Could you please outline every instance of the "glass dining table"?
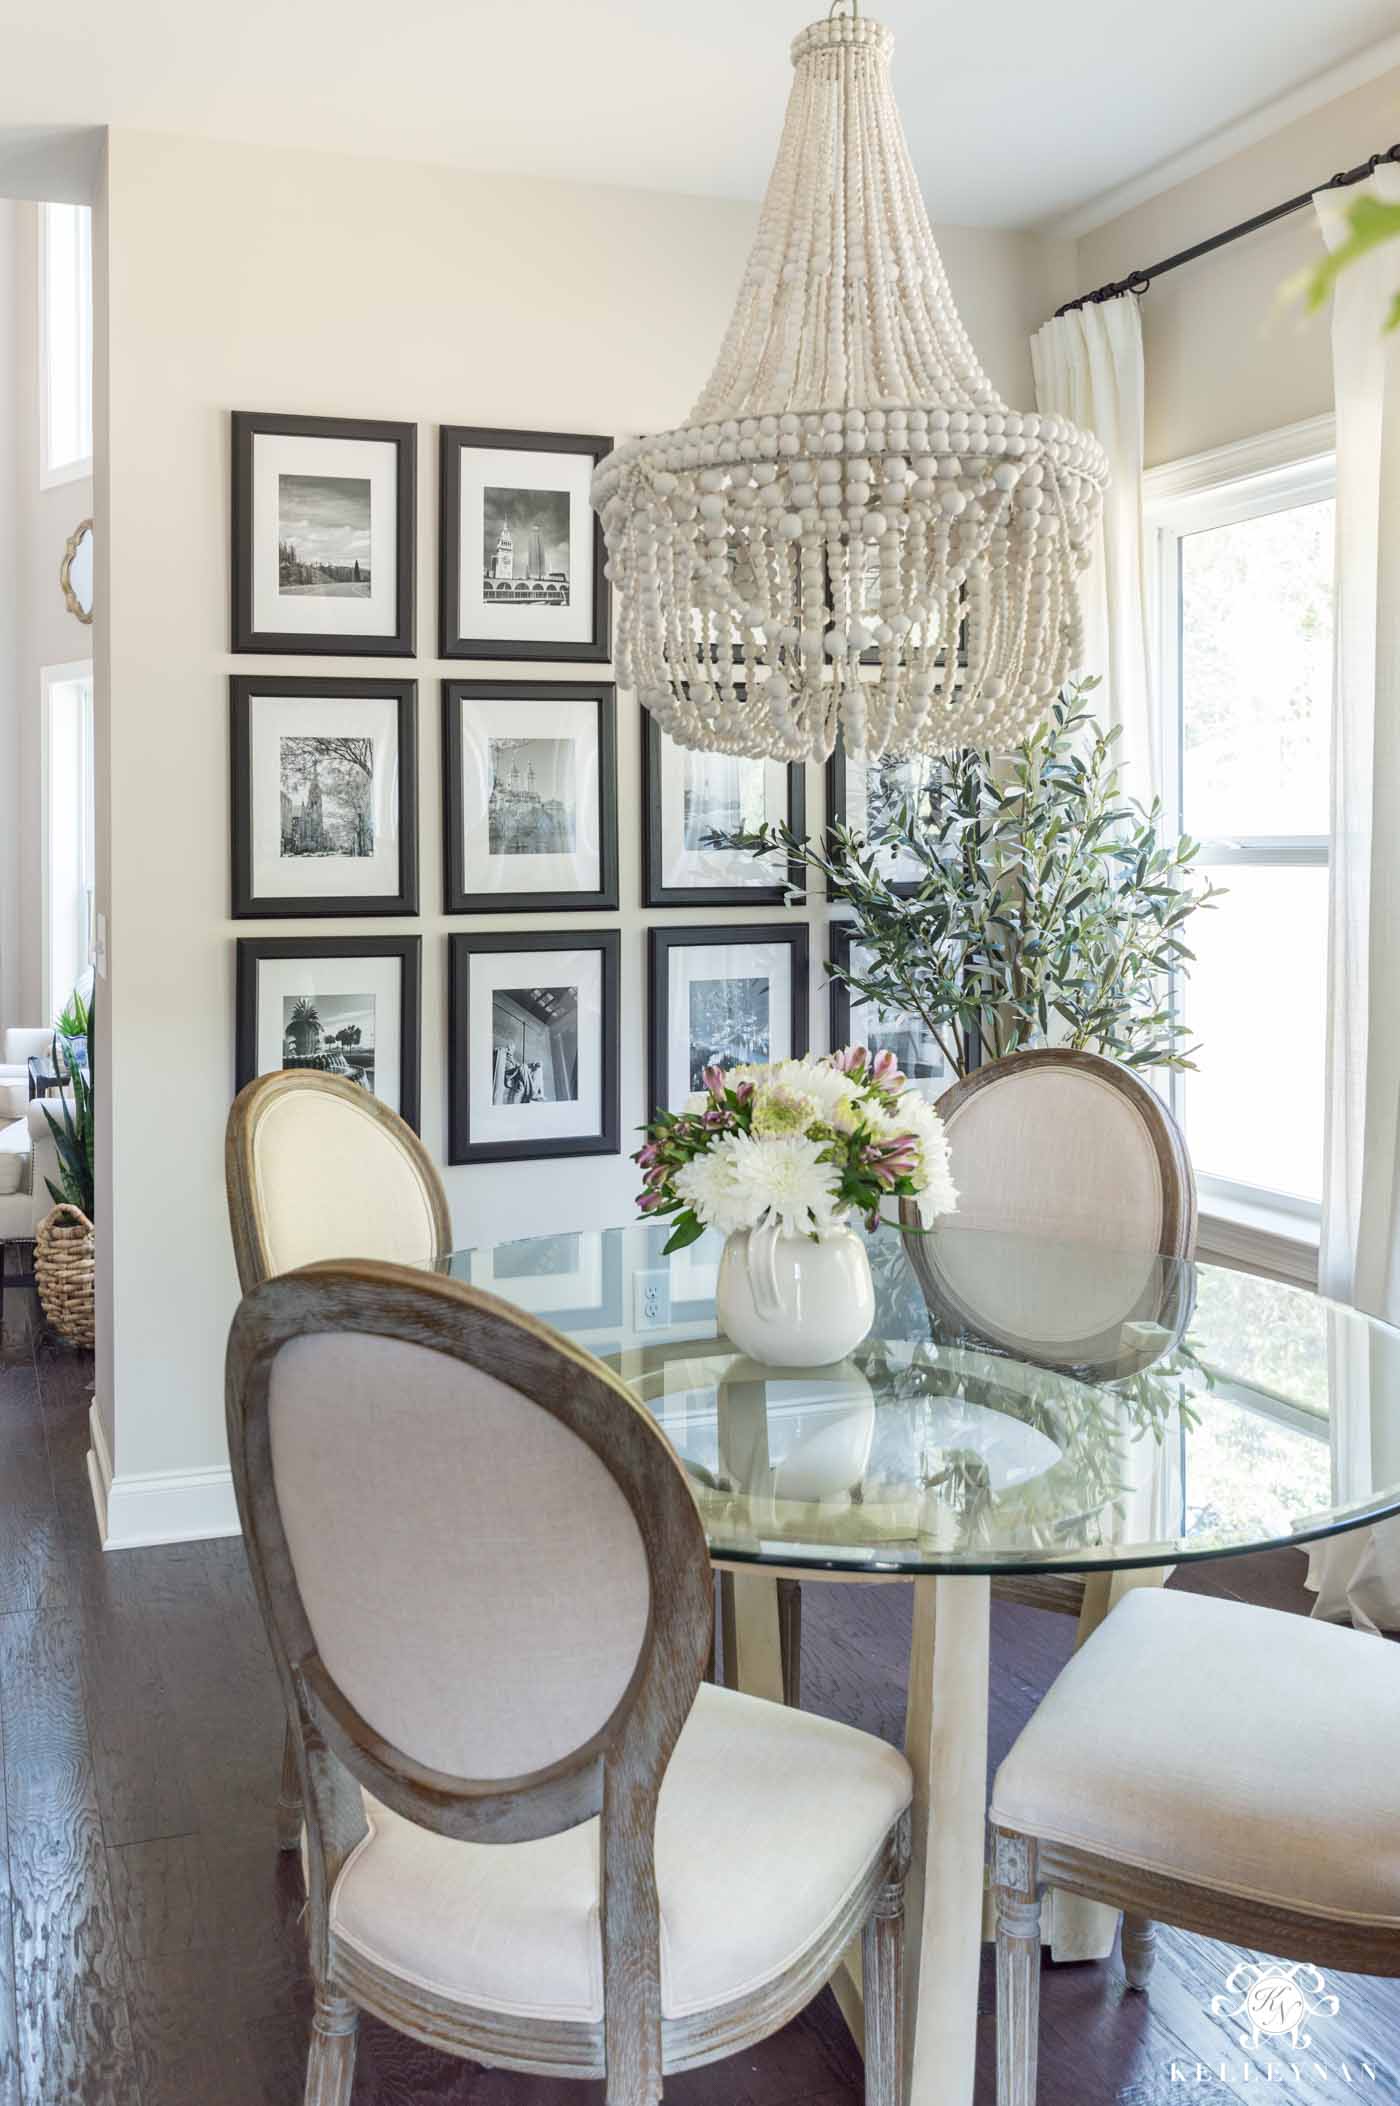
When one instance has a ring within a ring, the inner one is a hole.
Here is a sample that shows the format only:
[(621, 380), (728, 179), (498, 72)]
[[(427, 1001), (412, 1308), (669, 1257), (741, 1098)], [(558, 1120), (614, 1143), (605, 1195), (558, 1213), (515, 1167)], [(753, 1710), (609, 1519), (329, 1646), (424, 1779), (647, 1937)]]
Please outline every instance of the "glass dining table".
[[(909, 2106), (971, 2106), (984, 1904), (985, 1806), (991, 1587), (1077, 1610), (1082, 1639), (1132, 1585), (1161, 1584), (1171, 1566), (1314, 1541), (1400, 1512), (1400, 1332), (1293, 1286), (1208, 1265), (1030, 1235), (943, 1225), (926, 1233), (885, 1225), (867, 1235), (877, 1310), (868, 1338), (838, 1365), (790, 1370), (745, 1358), (719, 1332), (714, 1308), (719, 1237), (664, 1256), (665, 1226), (640, 1222), (607, 1231), (550, 1234), (457, 1251), (447, 1269), (547, 1322), (609, 1364), (653, 1415), (686, 1466), (716, 1567), (733, 1576), (727, 1680), (781, 1702), (784, 1692), (780, 1580), (906, 1581), (915, 1588), (905, 1746), (914, 1774), (913, 1859), (907, 1897)], [(1050, 1915), (1056, 1957), (1096, 1958), (1109, 1951), (1117, 1919), (1097, 1905), (1060, 1894)], [(858, 1955), (833, 1985), (859, 2038)]]

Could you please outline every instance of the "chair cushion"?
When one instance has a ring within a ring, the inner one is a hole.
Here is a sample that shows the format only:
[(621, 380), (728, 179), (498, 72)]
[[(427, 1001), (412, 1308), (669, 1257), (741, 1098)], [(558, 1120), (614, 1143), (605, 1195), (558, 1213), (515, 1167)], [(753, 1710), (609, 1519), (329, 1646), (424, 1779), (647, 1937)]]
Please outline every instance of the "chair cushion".
[(0, 1120), (6, 1121), (24, 1117), (29, 1099), (29, 1089), (27, 1071), (11, 1074), (0, 1068)]
[[(865, 1733), (801, 1712), (703, 1684), (662, 1785), (656, 1839), (663, 2011), (669, 2017), (688, 2016), (749, 1992), (778, 1976), (812, 1944), (866, 1874), (912, 1791), (911, 1771), (901, 1754)], [(458, 1843), (416, 1826), (366, 1798), (370, 1833), (347, 1864), (332, 1895), (332, 1924), (338, 1939), (407, 1982), (494, 2011), (585, 2022), (603, 2018), (597, 1820), (545, 1840), (507, 1846)]]
[(0, 1128), (0, 1198), (30, 1190), (32, 1151), (27, 1118), (21, 1116)]
[(1400, 1923), (1400, 1651), (1377, 1637), (1267, 1609), (1183, 1593), (1139, 1589), (1126, 1597), (1065, 1668), (1002, 1764), (993, 1788), (992, 1819), (1003, 1825), (1216, 1890), (1348, 1922)]

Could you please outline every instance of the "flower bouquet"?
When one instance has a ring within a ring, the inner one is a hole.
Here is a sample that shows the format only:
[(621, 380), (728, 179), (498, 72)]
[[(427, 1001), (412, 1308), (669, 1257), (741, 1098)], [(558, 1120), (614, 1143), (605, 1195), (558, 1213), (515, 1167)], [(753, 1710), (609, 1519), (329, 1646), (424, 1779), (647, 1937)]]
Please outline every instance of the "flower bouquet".
[(867, 1254), (848, 1224), (854, 1210), (873, 1228), (886, 1198), (916, 1198), (926, 1222), (956, 1205), (943, 1126), (934, 1109), (909, 1086), (892, 1054), (855, 1046), (827, 1055), (704, 1071), (705, 1089), (689, 1097), (681, 1113), (656, 1112), (636, 1159), (645, 1176), (638, 1206), (646, 1216), (674, 1217), (665, 1253), (685, 1248), (711, 1227), (726, 1235), (718, 1289), (720, 1319), (731, 1339), (748, 1353), (794, 1365), (813, 1365), (841, 1357), (869, 1328), (874, 1306)]

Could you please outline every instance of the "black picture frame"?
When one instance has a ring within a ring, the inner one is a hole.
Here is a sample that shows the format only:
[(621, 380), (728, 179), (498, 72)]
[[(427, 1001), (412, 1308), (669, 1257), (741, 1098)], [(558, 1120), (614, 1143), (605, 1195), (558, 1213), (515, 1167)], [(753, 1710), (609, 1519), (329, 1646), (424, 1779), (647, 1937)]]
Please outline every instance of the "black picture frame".
[[(620, 1073), (620, 970), (621, 936), (618, 928), (539, 931), (455, 932), (448, 935), (448, 1162), (452, 1165), (617, 1154), (621, 1151)], [(471, 1015), (471, 960), (475, 955), (525, 953), (548, 950), (595, 950), (602, 960), (601, 1069), (601, 1127), (599, 1133), (539, 1140), (473, 1142), (471, 1125), (470, 1025)]]
[[(661, 800), (661, 767), (663, 731), (650, 711), (643, 708), (642, 767), (643, 863), (643, 905), (647, 907), (796, 905), (805, 899), (805, 870), (799, 859), (788, 859), (788, 882), (748, 886), (668, 886), (663, 880), (663, 820)], [(799, 763), (787, 767), (787, 824), (797, 836), (806, 834), (806, 769)]]
[(605, 571), (606, 553), (601, 522), (595, 513), (592, 522), (593, 567), (590, 638), (584, 642), (561, 642), (529, 638), (480, 638), (463, 636), (460, 585), (461, 539), (461, 471), (463, 451), (474, 448), (576, 454), (590, 457), (595, 465), (614, 449), (615, 440), (605, 436), (444, 425), (440, 428), (439, 527), (439, 654), (443, 659), (546, 660), (553, 662), (606, 663), (611, 659), (611, 594)]
[[(372, 679), (330, 675), (326, 679), (239, 674), (230, 676), (230, 780), (231, 914), (234, 919), (259, 919), (415, 915), (419, 910), (417, 739), (417, 682), (409, 678)], [(389, 700), (396, 704), (397, 732), (399, 881), (394, 893), (379, 895), (257, 895), (252, 879), (253, 789), (251, 774), (252, 703), (260, 697)]]
[(791, 951), (790, 1026), (790, 1058), (800, 1058), (810, 1047), (810, 947), (808, 922), (796, 919), (783, 923), (654, 926), (648, 930), (647, 983), (648, 1025), (648, 1117), (661, 1108), (678, 1109), (667, 1105), (667, 1078), (670, 1056), (669, 1003), (671, 955), (676, 949), (722, 945), (785, 943)]
[(236, 941), (235, 1033), (235, 1091), (240, 1090), (260, 1072), (257, 1062), (259, 968), (263, 962), (291, 958), (394, 958), (400, 964), (400, 1103), (395, 1109), (410, 1127), (418, 1131), (421, 1108), (421, 936), (413, 935), (328, 936), (310, 934), (296, 937), (243, 937)]
[[(840, 1049), (852, 1041), (851, 998), (849, 987), (833, 973), (828, 972), (829, 1022), (832, 1050)], [(828, 964), (848, 967), (853, 940), (857, 933), (852, 923), (832, 920), (828, 933)], [(943, 1087), (951, 1087), (958, 1077), (950, 1066)], [(964, 1056), (970, 1051), (972, 1043), (967, 1034), (957, 1034), (962, 1037)]]
[[(416, 639), (417, 427), (414, 423), (259, 412), (231, 412), (231, 649), (235, 652), (333, 656), (414, 656)], [(396, 625), (392, 633), (356, 636), (335, 632), (257, 630), (254, 619), (254, 452), (259, 436), (308, 437), (393, 444), (397, 460), (395, 542)]]
[[(447, 915), (589, 911), (616, 911), (619, 903), (619, 882), (616, 689), (614, 683), (594, 681), (521, 681), (445, 680), (441, 683), (444, 856), (444, 911)], [(599, 885), (595, 890), (504, 893), (467, 891), (464, 868), (465, 818), (462, 802), (462, 728), (460, 703), (503, 699), (592, 703), (598, 711)]]

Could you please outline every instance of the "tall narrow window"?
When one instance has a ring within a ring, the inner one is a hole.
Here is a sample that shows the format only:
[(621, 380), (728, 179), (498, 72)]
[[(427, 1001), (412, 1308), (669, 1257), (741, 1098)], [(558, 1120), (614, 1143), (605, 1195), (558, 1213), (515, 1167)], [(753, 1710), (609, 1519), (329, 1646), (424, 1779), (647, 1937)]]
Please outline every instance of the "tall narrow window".
[(40, 251), (41, 379), (41, 485), (48, 487), (89, 475), (92, 462), (92, 288), (90, 207), (47, 203), (41, 207)]
[(95, 851), (92, 667), (88, 661), (44, 669), (43, 677), (44, 855), (44, 1005), (47, 1018), (55, 1016), (88, 966), (93, 930)]
[(1177, 1101), (1208, 1211), (1261, 1204), (1297, 1216), (1317, 1215), (1322, 1189), (1334, 548), (1333, 464), (1312, 433), (1298, 437), (1306, 457), (1264, 470), (1209, 478), (1209, 463), (1194, 464), (1193, 487), (1150, 507), (1157, 534), (1164, 694), (1169, 740), (1166, 774), (1181, 826), (1201, 842), (1200, 865), (1227, 895), (1194, 918), (1187, 936), (1197, 960), (1179, 993), (1185, 1021), (1200, 1044), (1199, 1069), (1177, 1078)]

